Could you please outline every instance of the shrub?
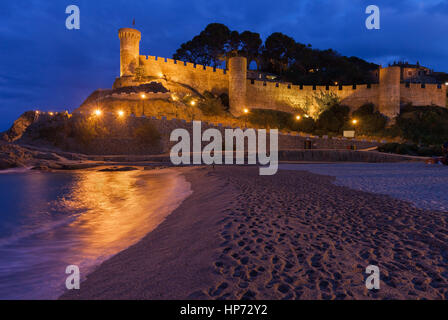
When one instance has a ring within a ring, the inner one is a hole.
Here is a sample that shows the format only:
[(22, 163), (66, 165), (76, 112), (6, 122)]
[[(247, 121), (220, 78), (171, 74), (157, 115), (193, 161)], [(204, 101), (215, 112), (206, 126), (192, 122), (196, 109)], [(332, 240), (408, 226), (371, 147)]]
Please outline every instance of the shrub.
[(288, 119), (292, 117), (292, 115), (288, 113), (267, 109), (251, 109), (250, 114), (243, 116), (247, 118), (248, 122), (255, 125), (266, 128), (271, 128), (286, 129), (288, 126)]
[(220, 97), (215, 97), (212, 93), (208, 92), (204, 92), (204, 98), (199, 101), (198, 106), (201, 111), (204, 115), (211, 116), (221, 116), (225, 114), (226, 112), (226, 108), (222, 103), (222, 101)]
[(307, 118), (303, 117), (299, 120), (296, 120), (296, 116), (290, 113), (268, 109), (251, 109), (250, 113), (246, 116), (249, 123), (262, 127), (267, 128), (274, 128), (290, 130), (292, 131), (313, 132), (315, 124), (314, 120), (311, 118)]
[(345, 125), (348, 123), (349, 117), (350, 108), (347, 106), (337, 104), (332, 106), (327, 110), (326, 110), (321, 114), (316, 123), (316, 129), (323, 131), (321, 132), (334, 133), (341, 133)]
[(229, 111), (230, 105), (229, 98), (228, 94), (224, 93), (222, 93), (219, 97), (223, 106), (224, 106), (225, 111)]
[(316, 105), (314, 108), (310, 107), (306, 102), (304, 109), (306, 113), (314, 118), (318, 118), (321, 114), (329, 109), (333, 106), (341, 104), (340, 103), (340, 99), (335, 93), (329, 92), (325, 92), (321, 91), (318, 93), (314, 94), (314, 99), (316, 103)]
[(142, 66), (138, 66), (135, 70), (135, 80), (138, 81), (144, 81), (146, 77), (146, 72), (144, 67)]
[(434, 106), (428, 106), (418, 107), (408, 106), (403, 108), (399, 116), (397, 117), (395, 126), (398, 127), (403, 137), (404, 138), (418, 144), (428, 144), (426, 145), (442, 144), (448, 140), (448, 109)]
[(293, 121), (293, 125), (291, 126), (293, 131), (298, 131), (303, 132), (310, 133), (314, 132), (315, 128), (315, 124), (316, 126), (314, 119), (310, 117), (303, 117), (298, 121)]
[(425, 146), (419, 146), (415, 144), (386, 143), (378, 147), (378, 151), (382, 152), (400, 154), (418, 156), (439, 156), (443, 155), (441, 146), (431, 146), (433, 147)]
[(358, 133), (365, 134), (370, 134), (374, 135), (381, 134), (384, 132), (387, 122), (387, 117), (383, 115), (375, 109), (374, 104), (365, 104), (355, 111), (353, 112), (352, 116), (360, 121), (359, 126), (356, 128)]

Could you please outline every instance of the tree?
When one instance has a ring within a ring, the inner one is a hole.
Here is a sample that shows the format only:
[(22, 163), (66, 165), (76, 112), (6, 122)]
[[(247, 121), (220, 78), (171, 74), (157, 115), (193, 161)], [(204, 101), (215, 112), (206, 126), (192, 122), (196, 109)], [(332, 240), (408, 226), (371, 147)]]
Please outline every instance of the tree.
[(372, 104), (365, 104), (355, 111), (353, 112), (352, 116), (359, 120), (360, 124), (356, 131), (362, 134), (378, 134), (383, 132), (386, 126), (387, 122), (387, 117), (381, 114), (379, 111), (375, 110), (375, 106)]
[(347, 106), (337, 104), (332, 106), (327, 110), (322, 113), (316, 123), (316, 127), (323, 132), (330, 133), (341, 133), (344, 127), (347, 123), (349, 119), (350, 108)]
[(216, 67), (221, 64), (222, 58), (226, 51), (226, 45), (228, 44), (230, 37), (230, 30), (225, 25), (217, 23), (212, 23), (207, 26), (199, 35), (194, 37), (192, 40), (182, 44), (173, 56), (174, 59), (178, 60), (187, 61), (193, 63), (205, 65), (209, 65)]
[(308, 114), (314, 118), (318, 118), (322, 113), (332, 107), (340, 104), (340, 99), (335, 93), (331, 92), (326, 92), (320, 91), (320, 92), (313, 95), (315, 102), (316, 100), (317, 108), (314, 109), (316, 110), (308, 111)]
[(207, 65), (215, 67), (221, 65), (222, 61), (228, 61), (229, 57), (237, 55), (242, 55), (247, 57), (249, 62), (256, 60), (259, 54), (262, 41), (259, 34), (248, 31), (244, 31), (241, 35), (238, 31), (232, 31), (223, 24), (213, 23), (207, 26), (202, 32), (191, 40), (183, 43), (173, 56), (174, 59), (203, 65)]
[(289, 68), (291, 60), (294, 60), (295, 46), (296, 42), (292, 38), (281, 33), (276, 32), (272, 34), (266, 39), (264, 47), (262, 53), (262, 65), (264, 70), (270, 72), (276, 73), (281, 75), (285, 71)]
[(200, 100), (198, 106), (204, 115), (211, 116), (221, 116), (225, 114), (226, 108), (222, 103), (222, 101), (220, 97), (215, 97), (212, 93), (208, 92), (204, 92), (203, 99)]
[(212, 65), (212, 60), (210, 56), (207, 51), (207, 46), (206, 48), (205, 40), (198, 35), (191, 40), (185, 43), (183, 43), (173, 56), (174, 59), (204, 65)]
[[(260, 35), (261, 34), (251, 32), (249, 31), (244, 31), (243, 33), (239, 34), (239, 38), (241, 43), (241, 51), (240, 49), (241, 54), (247, 57), (249, 66), (252, 61), (257, 61), (260, 54), (260, 50), (262, 45), (262, 41)], [(258, 68), (258, 64), (257, 62), (257, 66)]]
[(252, 61), (256, 61), (258, 70), (263, 72), (274, 73), (281, 76), (282, 80), (305, 85), (324, 85), (366, 83), (370, 83), (376, 80), (372, 71), (377, 69), (378, 65), (371, 63), (355, 57), (346, 57), (331, 49), (323, 50), (313, 49), (311, 45), (307, 45), (297, 42), (292, 38), (282, 33), (276, 32), (271, 34), (263, 44), (259, 34), (249, 31), (239, 32), (230, 30), (227, 26), (217, 23), (211, 23), (202, 32), (191, 40), (183, 43), (173, 56), (174, 59), (216, 67), (221, 65), (223, 60), (227, 62), (230, 56), (238, 55), (247, 56), (249, 66)]
[(397, 117), (395, 126), (399, 128), (404, 138), (418, 144), (422, 143), (430, 145), (441, 144), (448, 141), (448, 109), (434, 106), (410, 106), (403, 108), (399, 116)]

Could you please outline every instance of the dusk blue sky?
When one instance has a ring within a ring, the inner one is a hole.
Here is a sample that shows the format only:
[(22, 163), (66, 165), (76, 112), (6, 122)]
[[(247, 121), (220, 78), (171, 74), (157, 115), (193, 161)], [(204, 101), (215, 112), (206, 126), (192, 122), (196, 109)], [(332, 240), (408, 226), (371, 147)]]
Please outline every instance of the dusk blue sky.
[[(189, 1), (179, 0), (68, 0), (1, 0), (0, 5), (0, 131), (6, 129), (23, 111), (35, 109), (46, 110), (74, 110), (96, 88), (110, 88), (119, 73), (119, 43), (117, 32), (120, 27), (130, 27), (135, 17), (138, 30), (142, 31), (141, 54), (170, 57), (181, 44), (199, 33), (210, 22), (225, 23), (231, 30), (259, 32), (264, 39), (273, 32), (281, 32), (293, 37), (299, 42), (321, 49), (332, 48), (346, 56), (358, 56), (372, 62), (383, 64), (397, 60), (405, 60), (414, 63), (418, 60), (421, 64), (439, 71), (448, 72), (448, 0), (398, 0), (394, 1), (376, 0), (371, 1), (353, 0), (259, 0), (255, 1), (231, 0), (222, 1), (206, 0)], [(372, 3), (380, 7), (381, 13), (381, 30), (367, 30), (365, 26), (365, 8)], [(65, 26), (65, 8), (72, 4), (78, 5), (81, 11), (81, 30), (67, 30)]]

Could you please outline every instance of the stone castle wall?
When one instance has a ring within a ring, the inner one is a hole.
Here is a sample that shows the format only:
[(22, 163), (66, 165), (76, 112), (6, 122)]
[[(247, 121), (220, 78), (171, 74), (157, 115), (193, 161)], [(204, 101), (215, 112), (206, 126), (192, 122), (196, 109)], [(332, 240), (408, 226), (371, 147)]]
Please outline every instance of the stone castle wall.
[(140, 56), (140, 65), (143, 65), (145, 69), (146, 75), (153, 77), (179, 83), (186, 85), (202, 93), (205, 91), (209, 91), (215, 94), (228, 93), (229, 87), (229, 80), (227, 71), (219, 68), (214, 68), (207, 66), (197, 65), (187, 62), (178, 61), (171, 59), (162, 58), (153, 56)]
[[(399, 114), (401, 104), (446, 106), (446, 85), (428, 84), (424, 86), (417, 84), (404, 85), (400, 83), (400, 67), (379, 68), (379, 84), (365, 85), (367, 84), (344, 86), (304, 86), (247, 79), (247, 62), (245, 58), (239, 57), (229, 58), (229, 71), (160, 57), (139, 55), (139, 48), (138, 43), (140, 34), (136, 29), (134, 34), (127, 29), (121, 29), (119, 33), (122, 49), (121, 70), (132, 70), (136, 61), (128, 57), (138, 56), (138, 64), (144, 67), (145, 73), (153, 80), (167, 81), (181, 84), (180, 89), (186, 92), (193, 90), (200, 94), (208, 91), (218, 95), (224, 93), (229, 94), (230, 110), (236, 117), (243, 113), (244, 108), (271, 109), (293, 113), (298, 112), (304, 112), (313, 116), (319, 107), (315, 97), (324, 94), (331, 94), (339, 97), (341, 103), (350, 107), (352, 111), (367, 103), (373, 103), (381, 113), (391, 118)], [(121, 87), (129, 85), (135, 85), (133, 76), (125, 75), (116, 80), (114, 87)]]
[(377, 104), (378, 94), (378, 85), (336, 86), (303, 86), (284, 83), (279, 83), (247, 80), (247, 97), (246, 99), (248, 108), (267, 109), (273, 109), (288, 112), (296, 112), (302, 109), (310, 111), (311, 116), (313, 114), (313, 110), (318, 108), (315, 98), (324, 94), (331, 94), (339, 97), (342, 103), (349, 106), (353, 109), (355, 109), (368, 102)]
[(412, 83), (408, 84), (402, 83), (400, 86), (400, 100), (402, 104), (412, 104), (418, 106), (434, 105), (446, 107), (446, 86), (442, 85), (432, 84), (427, 84), (425, 85)]
[[(230, 76), (233, 72), (217, 68), (206, 67), (169, 59), (159, 58), (152, 56), (140, 56), (140, 62), (145, 68), (147, 75), (184, 84), (202, 93), (208, 91), (218, 94), (225, 93), (229, 94), (231, 104), (241, 104), (250, 109), (254, 108), (261, 109), (271, 109), (293, 113), (302, 110), (309, 110), (311, 115), (318, 106), (315, 97), (324, 94), (331, 94), (340, 98), (342, 104), (349, 106), (353, 111), (366, 103), (372, 103), (377, 106), (382, 113), (390, 117), (396, 116), (399, 112), (400, 104), (429, 105), (446, 106), (446, 86), (434, 84), (412, 84), (406, 85), (393, 77), (387, 81), (376, 84), (347, 85), (341, 86), (305, 86), (246, 79), (246, 86), (241, 86), (241, 79), (238, 75), (231, 77), (236, 81), (230, 81)], [(234, 114), (240, 115), (242, 106), (235, 106)]]

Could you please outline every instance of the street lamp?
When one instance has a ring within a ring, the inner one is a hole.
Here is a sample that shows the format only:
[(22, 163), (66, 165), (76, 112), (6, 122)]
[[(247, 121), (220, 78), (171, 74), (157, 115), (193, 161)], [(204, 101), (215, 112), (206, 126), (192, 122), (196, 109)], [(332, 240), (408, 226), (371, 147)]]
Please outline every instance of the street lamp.
[(353, 119), (352, 122), (353, 125), (357, 125), (358, 124), (358, 120), (357, 119)]
[(299, 115), (297, 115), (296, 118), (296, 120), (301, 120), (301, 116)]
[(120, 110), (117, 112), (119, 117), (123, 117), (124, 115), (124, 111)]
[(144, 101), (146, 98), (146, 94), (144, 93), (143, 92), (140, 96), (142, 100), (142, 112), (144, 116), (145, 114), (145, 105)]
[(101, 116), (102, 115), (102, 111), (99, 109), (98, 109), (94, 111), (94, 114), (97, 116)]
[(249, 109), (245, 108), (243, 110), (245, 117), (244, 115), (245, 124), (246, 129), (247, 127), (247, 116), (249, 113)]

